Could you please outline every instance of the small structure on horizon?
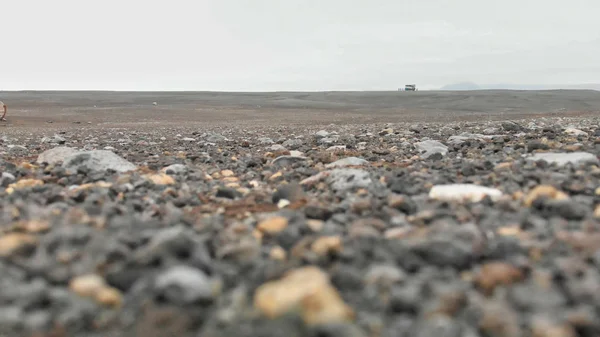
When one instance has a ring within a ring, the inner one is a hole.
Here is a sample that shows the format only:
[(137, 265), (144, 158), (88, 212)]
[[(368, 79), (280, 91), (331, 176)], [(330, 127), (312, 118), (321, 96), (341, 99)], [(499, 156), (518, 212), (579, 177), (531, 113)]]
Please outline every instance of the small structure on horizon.
[(405, 85), (404, 91), (417, 91), (416, 85), (414, 84), (409, 84)]

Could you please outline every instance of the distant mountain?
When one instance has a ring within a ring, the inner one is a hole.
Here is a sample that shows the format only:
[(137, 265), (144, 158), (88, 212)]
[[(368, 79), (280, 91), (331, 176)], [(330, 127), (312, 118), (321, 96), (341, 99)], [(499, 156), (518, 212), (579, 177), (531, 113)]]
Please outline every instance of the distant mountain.
[(471, 82), (462, 82), (458, 83), (443, 86), (440, 90), (460, 91), (461, 90), (550, 90), (565, 89), (594, 90), (600, 91), (600, 84), (594, 84), (596, 83), (588, 84), (566, 85), (538, 85), (534, 84), (530, 85), (520, 84), (489, 84), (481, 85)]

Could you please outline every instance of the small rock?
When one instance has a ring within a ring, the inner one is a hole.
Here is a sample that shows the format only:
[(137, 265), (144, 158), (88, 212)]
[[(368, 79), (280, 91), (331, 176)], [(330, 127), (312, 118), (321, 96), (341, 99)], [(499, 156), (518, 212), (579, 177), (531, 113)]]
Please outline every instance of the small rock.
[(208, 135), (209, 136), (205, 139), (209, 142), (214, 143), (219, 143), (228, 141), (228, 140), (225, 136), (218, 134), (215, 133)]
[(532, 152), (536, 150), (545, 150), (549, 149), (549, 145), (548, 144), (538, 140), (534, 140), (527, 143), (527, 148), (528, 152)]
[(417, 149), (422, 153), (422, 157), (429, 159), (433, 156), (440, 153), (442, 157), (447, 155), (448, 151), (448, 147), (440, 142), (432, 140), (425, 140), (427, 141), (418, 142), (414, 144)]
[(445, 315), (433, 315), (425, 320), (421, 320), (414, 328), (415, 333), (410, 336), (419, 337), (430, 337), (439, 336), (456, 337), (460, 337), (464, 336), (461, 332), (461, 325), (456, 321), (449, 317)]
[(171, 267), (163, 273), (157, 276), (154, 286), (156, 292), (170, 303), (178, 305), (184, 305), (212, 300), (214, 293), (213, 285), (209, 278), (201, 271), (195, 268), (182, 265)]
[(544, 204), (545, 207), (540, 211), (547, 217), (555, 216), (559, 216), (565, 219), (570, 220), (576, 220), (580, 221), (584, 219), (589, 212), (589, 208), (585, 205), (577, 202), (574, 200), (550, 200)]
[(330, 174), (331, 173), (327, 171), (323, 171), (316, 174), (301, 181), (300, 180), (300, 185), (307, 186), (312, 186), (318, 183), (323, 179), (329, 176)]
[(499, 200), (502, 196), (502, 192), (498, 189), (470, 184), (450, 184), (448, 185), (437, 185), (432, 187), (429, 193), (429, 197), (436, 200), (445, 201), (472, 202), (478, 202), (482, 200), (488, 195), (493, 200)]
[(588, 135), (589, 134), (581, 130), (574, 128), (568, 128), (563, 131), (567, 134), (575, 136), (582, 136), (587, 137)]
[(577, 152), (581, 151), (584, 147), (583, 144), (579, 143), (574, 144), (564, 145), (561, 149), (568, 152)]
[(271, 176), (269, 178), (270, 181), (274, 181), (278, 179), (279, 178), (283, 177), (283, 173), (280, 171), (277, 172)]
[(318, 144), (325, 145), (331, 145), (337, 142), (340, 139), (337, 137), (325, 137), (327, 138), (322, 138), (318, 140)]
[(381, 131), (379, 133), (380, 136), (384, 136), (389, 134), (393, 134), (393, 129), (389, 128), (385, 129), (384, 129)]
[(28, 250), (34, 247), (38, 242), (36, 237), (28, 234), (18, 233), (9, 233), (0, 236), (0, 257), (7, 257), (20, 252), (24, 250)]
[(233, 171), (231, 170), (223, 170), (220, 172), (221, 176), (226, 177), (231, 177), (235, 175)]
[[(21, 328), (23, 323), (23, 316), (25, 315), (22, 308), (14, 305), (3, 305), (0, 309), (0, 331), (3, 332), (13, 330), (13, 331), (17, 330)], [(6, 336), (10, 336), (7, 333)]]
[(281, 261), (285, 261), (287, 258), (287, 253), (282, 247), (278, 246), (276, 246), (271, 249), (269, 253), (269, 257), (273, 260)]
[(257, 229), (264, 233), (271, 235), (277, 234), (283, 231), (288, 225), (288, 219), (280, 216), (275, 216), (277, 217), (272, 217), (262, 221), (257, 225)]
[(263, 145), (269, 145), (274, 143), (274, 142), (271, 138), (263, 137), (258, 139), (258, 142)]
[(334, 162), (325, 165), (326, 168), (347, 167), (345, 166), (359, 166), (368, 165), (369, 163), (368, 161), (361, 158), (353, 157), (345, 157), (347, 158), (340, 159)]
[(7, 185), (9, 186), (5, 189), (7, 194), (11, 194), (16, 190), (18, 190), (28, 188), (32, 188), (32, 187), (44, 185), (44, 183), (42, 180), (34, 179), (22, 179), (14, 183)]
[(278, 203), (279, 201), (284, 199), (290, 202), (295, 202), (300, 200), (305, 197), (305, 193), (300, 185), (296, 183), (291, 183), (287, 184), (284, 184), (277, 188), (272, 197), (272, 203)]
[(306, 161), (307, 159), (306, 157), (298, 156), (285, 155), (277, 157), (273, 160), (272, 165), (282, 167), (290, 166), (296, 163)]
[(54, 164), (62, 162), (67, 158), (79, 152), (78, 150), (68, 147), (56, 147), (49, 150), (45, 151), (39, 155), (36, 161), (39, 164), (43, 163)]
[(311, 250), (315, 253), (320, 256), (325, 256), (331, 253), (337, 253), (341, 252), (342, 248), (342, 239), (338, 236), (324, 236), (319, 238), (315, 240), (311, 246)]
[(523, 336), (519, 322), (519, 317), (516, 311), (512, 310), (509, 306), (501, 301), (494, 301), (490, 302), (486, 302), (481, 309), (478, 325), (480, 330), (487, 336), (519, 337)]
[(290, 139), (288, 140), (287, 140), (282, 144), (286, 149), (295, 150), (299, 148), (303, 145), (303, 141), (299, 139)]
[(307, 219), (306, 222), (307, 227), (311, 229), (310, 230), (316, 233), (320, 232), (323, 229), (324, 225), (324, 221), (315, 219)]
[(6, 172), (2, 172), (0, 175), (0, 187), (7, 187), (14, 182), (16, 178), (15, 177), (13, 174)]
[(513, 163), (509, 162), (502, 162), (504, 163), (499, 163), (494, 167), (494, 171), (507, 171), (512, 169)]
[(216, 197), (231, 199), (236, 199), (234, 198), (242, 197), (242, 194), (236, 190), (232, 188), (224, 187), (222, 187), (217, 190)]
[[(42, 331), (47, 330), (51, 326), (52, 318), (51, 313), (40, 310), (37, 310), (23, 315), (21, 316), (25, 316), (22, 319), (24, 325), (28, 331)], [(5, 326), (1, 322), (0, 320), (0, 326)]]
[(424, 130), (423, 126), (416, 124), (409, 126), (409, 131), (416, 133), (419, 133), (423, 131)]
[(389, 288), (395, 284), (403, 281), (406, 277), (405, 273), (397, 267), (392, 265), (375, 265), (370, 267), (365, 276), (364, 280), (365, 284), (373, 284), (382, 287)]
[(156, 185), (172, 185), (176, 183), (174, 179), (170, 176), (164, 173), (160, 173), (158, 174), (154, 174), (146, 176), (146, 178)]
[(459, 145), (465, 142), (470, 139), (469, 137), (459, 136), (452, 136), (448, 138), (447, 142), (450, 144), (455, 145)]
[(469, 162), (464, 162), (460, 170), (460, 173), (464, 176), (471, 176), (475, 175), (477, 171), (476, 170), (476, 166)]
[(115, 288), (109, 287), (104, 287), (97, 292), (94, 297), (97, 302), (105, 306), (116, 308), (121, 307), (123, 301), (123, 297), (120, 291)]
[(322, 324), (349, 321), (354, 317), (353, 310), (345, 304), (340, 296), (330, 283), (327, 274), (316, 267), (310, 266), (289, 271), (281, 279), (265, 283), (256, 290), (254, 300), (255, 307), (266, 316), (271, 319), (282, 316), (295, 308), (300, 308), (304, 321), (309, 324)]
[(481, 269), (475, 279), (475, 284), (487, 295), (491, 295), (496, 287), (502, 285), (506, 286), (519, 281), (523, 280), (524, 276), (521, 270), (509, 264), (501, 262), (491, 262), (482, 266)]
[(20, 145), (8, 145), (7, 147), (10, 153), (16, 155), (26, 155), (29, 151), (27, 148), (27, 147)]
[(124, 172), (136, 170), (136, 166), (110, 151), (102, 150), (94, 150), (90, 151), (79, 152), (69, 156), (64, 159), (62, 166), (67, 169), (77, 170), (79, 168), (85, 168), (91, 171), (101, 172), (109, 169), (118, 172)]
[(328, 137), (330, 133), (324, 130), (321, 130), (315, 133), (315, 137), (319, 139), (322, 138)]
[(556, 164), (560, 166), (563, 166), (570, 163), (574, 164), (589, 163), (599, 163), (597, 156), (593, 154), (585, 152), (554, 153), (547, 152), (545, 153), (536, 153), (526, 159), (533, 161), (545, 161), (551, 164)]
[(358, 169), (342, 168), (331, 170), (326, 177), (328, 183), (334, 190), (339, 191), (347, 191), (356, 188), (367, 188), (372, 184), (372, 180), (370, 176), (369, 172), (362, 170)]
[(346, 145), (335, 145), (337, 146), (332, 146), (326, 149), (326, 151), (333, 152), (338, 151), (342, 151), (346, 149)]
[(569, 196), (565, 193), (561, 191), (550, 185), (539, 185), (530, 191), (527, 195), (524, 200), (524, 204), (529, 208), (533, 203), (533, 202), (539, 198), (544, 197), (548, 198), (551, 200), (568, 200)]
[(505, 131), (523, 131), (524, 129), (524, 127), (520, 125), (515, 122), (511, 121), (506, 121), (501, 123), (502, 127)]
[(27, 233), (33, 234), (40, 233), (48, 231), (51, 227), (49, 221), (46, 221), (38, 219), (32, 219), (30, 220), (26, 220), (20, 221), (16, 223), (15, 227)]
[(165, 167), (160, 171), (167, 174), (173, 175), (185, 173), (188, 171), (188, 167), (182, 164), (172, 164), (172, 165)]
[(499, 133), (501, 131), (497, 128), (487, 128), (482, 131), (482, 133), (485, 135), (495, 135)]
[(391, 194), (388, 198), (388, 204), (389, 206), (398, 210), (408, 215), (414, 214), (417, 210), (417, 206), (415, 202), (407, 196), (395, 194)]
[(577, 337), (578, 333), (574, 330), (572, 326), (564, 322), (557, 321), (557, 320), (542, 314), (537, 314), (532, 318), (531, 331), (531, 335), (537, 337), (545, 337), (547, 336), (552, 337), (556, 336), (565, 337)]
[(523, 233), (519, 226), (513, 226), (515, 225), (512, 226), (504, 226), (497, 229), (496, 233), (501, 236), (517, 236)]
[(104, 279), (98, 275), (94, 274), (89, 274), (76, 277), (71, 280), (69, 284), (69, 288), (75, 293), (83, 297), (93, 297), (103, 288), (107, 287), (106, 283)]

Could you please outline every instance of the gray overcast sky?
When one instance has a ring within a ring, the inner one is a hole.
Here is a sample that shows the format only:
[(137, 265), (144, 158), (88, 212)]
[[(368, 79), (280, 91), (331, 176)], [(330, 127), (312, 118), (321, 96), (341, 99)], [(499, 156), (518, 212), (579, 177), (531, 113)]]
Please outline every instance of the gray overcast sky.
[(567, 84), (600, 82), (600, 0), (412, 0), (188, 0), (114, 0), (92, 1), (70, 0), (6, 0), (2, 5), (0, 71), (0, 90), (39, 89), (179, 90), (392, 90), (409, 83), (415, 83), (424, 88), (436, 88), (452, 82), (471, 81), (479, 83)]

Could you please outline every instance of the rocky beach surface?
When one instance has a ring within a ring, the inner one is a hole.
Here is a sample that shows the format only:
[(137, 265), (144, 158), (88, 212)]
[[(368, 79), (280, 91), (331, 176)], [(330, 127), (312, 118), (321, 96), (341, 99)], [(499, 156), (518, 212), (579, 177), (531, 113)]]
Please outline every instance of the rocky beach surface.
[(600, 117), (586, 118), (543, 118), (510, 121), (302, 126), (241, 126), (128, 128), (87, 126), (33, 130), (6, 128), (0, 136), (0, 336), (53, 337), (72, 336), (325, 337), (520, 337), (596, 337), (600, 335)]

